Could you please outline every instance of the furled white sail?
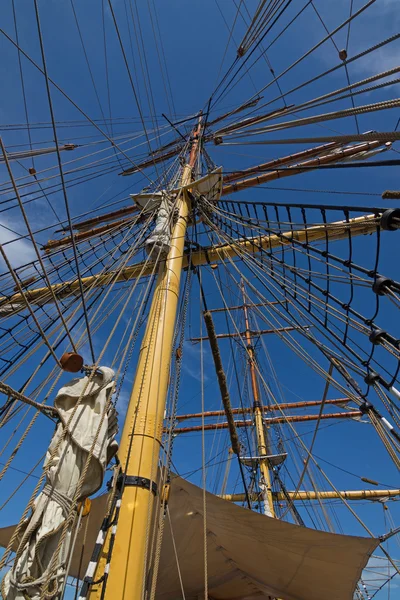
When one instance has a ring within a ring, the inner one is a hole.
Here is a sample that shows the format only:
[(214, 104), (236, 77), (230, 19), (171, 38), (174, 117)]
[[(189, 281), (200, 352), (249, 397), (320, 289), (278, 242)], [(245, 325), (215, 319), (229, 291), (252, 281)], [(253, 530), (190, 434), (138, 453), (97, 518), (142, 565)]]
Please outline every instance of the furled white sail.
[(172, 215), (174, 208), (175, 195), (164, 194), (161, 198), (156, 215), (156, 220), (154, 229), (150, 237), (146, 241), (146, 250), (150, 257), (156, 260), (158, 256), (165, 257), (168, 253), (170, 249), (171, 237), (173, 222)]
[(22, 600), (31, 599), (38, 600), (41, 596), (40, 585), (49, 581), (51, 590), (61, 589), (65, 575), (71, 536), (74, 523), (72, 519), (58, 555), (55, 553), (79, 483), (90, 453), (91, 459), (79, 493), (79, 500), (84, 499), (98, 490), (101, 486), (106, 466), (118, 448), (114, 438), (118, 430), (115, 410), (110, 403), (110, 396), (113, 391), (114, 371), (102, 366), (89, 383), (89, 377), (76, 378), (60, 389), (54, 403), (60, 420), (50, 444), (45, 461), (46, 481), (44, 488), (36, 499), (30, 516), (24, 524), (16, 549), (18, 558), (2, 582), (2, 595), (5, 600)]

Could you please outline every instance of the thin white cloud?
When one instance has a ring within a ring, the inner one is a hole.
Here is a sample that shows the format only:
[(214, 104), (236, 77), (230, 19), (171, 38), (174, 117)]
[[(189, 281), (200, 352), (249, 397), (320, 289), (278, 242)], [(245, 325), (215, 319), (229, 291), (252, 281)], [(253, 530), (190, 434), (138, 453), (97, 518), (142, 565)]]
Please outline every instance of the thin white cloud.
[(131, 394), (126, 391), (120, 391), (117, 403), (116, 408), (118, 412), (119, 419), (122, 423), (129, 405), (130, 395)]
[[(194, 345), (189, 342), (185, 342), (183, 351), (186, 356), (186, 360), (182, 361), (182, 366), (183, 372), (187, 374), (191, 377), (197, 381), (201, 381), (201, 364), (200, 362), (201, 348), (200, 344)], [(209, 362), (209, 354), (203, 346), (203, 366), (204, 364), (203, 372), (203, 382), (206, 383), (210, 380), (206, 372)]]
[[(368, 562), (368, 563), (362, 574), (362, 581), (371, 592), (380, 587), (396, 573), (395, 569), (388, 560), (384, 557), (373, 555)], [(399, 582), (395, 576), (390, 582), (390, 586), (392, 590), (399, 587)], [(400, 564), (400, 561), (395, 560), (395, 564)]]
[(400, 65), (400, 45), (391, 44), (379, 49), (356, 62), (356, 71), (368, 74), (373, 74), (385, 71), (391, 69)]
[[(349, 48), (349, 58), (360, 53), (399, 32), (400, 20), (399, 0), (378, 0), (353, 20), (350, 27)], [(362, 77), (372, 75), (392, 68), (400, 64), (400, 42), (396, 40), (356, 61), (349, 64), (350, 73)], [(327, 27), (331, 31), (347, 18), (349, 4), (348, 0), (337, 0), (333, 3), (328, 3), (321, 0), (315, 4)], [(332, 67), (332, 55), (336, 52), (330, 42), (326, 42), (324, 46), (325, 51), (318, 54), (319, 58), (328, 65)], [(345, 47), (347, 40), (348, 26), (344, 26), (333, 38), (339, 48)], [(316, 40), (320, 39), (323, 34), (322, 26), (316, 21), (317, 25), (310, 34), (316, 35)], [(365, 0), (358, 3), (354, 2), (353, 13), (364, 5)]]
[[(380, 42), (398, 32), (400, 24), (400, 13), (398, 0), (380, 0), (364, 13), (360, 18), (360, 24), (356, 19), (353, 25), (353, 46), (351, 49), (351, 54), (356, 54)], [(400, 64), (400, 45), (398, 41), (395, 41), (369, 54), (364, 58), (357, 61), (352, 65), (352, 69), (367, 74), (373, 74), (390, 69)]]
[[(14, 233), (5, 228), (6, 227), (14, 228), (13, 224), (3, 219), (4, 220), (0, 220), (0, 243), (3, 245), (8, 242), (3, 248), (8, 260), (14, 268), (21, 266), (28, 263), (36, 258), (36, 254), (31, 242), (25, 239), (19, 240)], [(0, 262), (0, 270), (3, 271), (8, 270), (4, 261), (1, 257)], [(15, 229), (19, 229), (17, 225)]]

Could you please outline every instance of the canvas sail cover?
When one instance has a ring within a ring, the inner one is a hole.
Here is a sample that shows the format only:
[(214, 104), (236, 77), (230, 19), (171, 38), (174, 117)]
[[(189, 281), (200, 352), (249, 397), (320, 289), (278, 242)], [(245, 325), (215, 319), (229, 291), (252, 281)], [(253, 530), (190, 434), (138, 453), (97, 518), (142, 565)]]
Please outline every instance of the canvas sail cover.
[[(268, 596), (289, 600), (352, 600), (355, 586), (370, 555), (379, 543), (377, 539), (346, 536), (322, 532), (280, 521), (243, 508), (223, 500), (211, 494), (207, 494), (206, 512), (208, 551), (208, 583), (210, 596), (221, 600), (250, 598), (254, 596)], [(172, 527), (186, 599), (197, 598), (204, 588), (203, 511), (203, 493), (201, 489), (181, 479), (175, 479), (171, 493), (170, 510)], [(180, 587), (171, 534), (167, 524), (163, 543), (159, 583), (157, 589), (160, 600), (171, 600), (180, 596)]]
[(149, 256), (156, 260), (159, 256), (164, 257), (169, 253), (173, 222), (172, 216), (174, 208), (175, 195), (166, 193), (161, 196), (161, 199), (157, 209), (155, 226), (150, 237), (146, 240), (145, 244), (146, 250)]
[[(207, 567), (209, 596), (217, 600), (250, 599), (270, 596), (288, 600), (352, 600), (355, 587), (370, 556), (379, 543), (377, 539), (348, 536), (317, 531), (283, 522), (240, 507), (207, 493), (206, 498), (206, 508), (208, 555)], [(168, 521), (165, 525), (156, 595), (159, 600), (171, 600), (182, 597), (177, 561), (179, 565), (186, 600), (197, 599), (204, 594), (203, 490), (178, 477), (173, 477), (169, 506), (173, 536)], [(70, 571), (70, 575), (84, 577), (105, 511), (107, 496), (103, 495), (93, 500), (88, 526), (82, 561), (81, 554), (84, 532), (87, 525), (83, 522), (77, 541)], [(0, 544), (5, 546), (14, 528), (0, 529)]]
[[(88, 377), (75, 378), (58, 391), (54, 404), (60, 420), (50, 444), (44, 464), (46, 472), (46, 484), (36, 499), (30, 516), (25, 523), (15, 547), (19, 557), (2, 582), (2, 595), (5, 600), (25, 600), (29, 598), (37, 600), (41, 597), (40, 585), (47, 581), (52, 560), (80, 478), (91, 450), (92, 458), (81, 488), (79, 500), (94, 493), (101, 487), (106, 466), (111, 457), (117, 451), (117, 444), (114, 439), (117, 432), (117, 420), (115, 410), (112, 406), (106, 411), (113, 388), (114, 371), (102, 366), (89, 384)], [(64, 579), (73, 524), (72, 522), (57, 558), (55, 571), (51, 573), (51, 588), (56, 590), (61, 588)], [(73, 414), (73, 411), (82, 395), (82, 399)], [(62, 433), (67, 428), (67, 435)]]

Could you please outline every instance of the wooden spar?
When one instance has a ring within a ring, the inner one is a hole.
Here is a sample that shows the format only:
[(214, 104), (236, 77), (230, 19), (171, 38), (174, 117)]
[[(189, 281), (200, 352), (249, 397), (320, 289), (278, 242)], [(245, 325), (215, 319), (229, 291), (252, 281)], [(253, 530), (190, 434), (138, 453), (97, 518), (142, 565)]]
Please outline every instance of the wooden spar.
[(133, 222), (132, 218), (128, 218), (115, 221), (111, 223), (105, 224), (99, 227), (78, 233), (73, 236), (67, 236), (61, 239), (57, 240), (49, 240), (46, 245), (44, 245), (41, 249), (47, 252), (54, 250), (58, 248), (72, 243), (72, 238), (77, 243), (81, 242), (95, 236), (97, 236), (112, 230), (118, 227), (122, 227), (128, 224), (132, 224)]
[[(382, 141), (374, 141), (349, 148), (330, 154), (300, 163), (284, 171), (276, 171), (265, 173), (254, 178), (246, 178), (231, 185), (223, 186), (222, 195), (233, 193), (249, 187), (259, 185), (265, 182), (301, 173), (308, 168), (343, 160), (342, 159), (383, 145)], [(244, 176), (253, 174), (292, 163), (302, 158), (311, 157), (322, 153), (331, 151), (341, 145), (335, 142), (326, 144), (277, 159), (240, 171), (223, 176), (224, 184), (234, 181)], [(137, 212), (137, 206), (132, 206), (121, 209), (74, 225), (74, 229), (82, 229), (98, 222), (107, 221), (114, 217)], [(129, 175), (140, 169), (170, 158), (176, 154), (179, 149), (175, 149), (159, 157), (155, 157), (121, 173), (123, 175)], [(46, 250), (57, 248), (72, 242), (71, 236), (60, 240), (51, 240), (42, 248)], [(86, 239), (104, 233), (107, 229), (92, 229), (91, 234), (80, 239)]]
[[(184, 188), (177, 197), (178, 216), (173, 230), (168, 257), (160, 266), (138, 360), (134, 383), (127, 411), (119, 448), (119, 457), (123, 474), (121, 504), (106, 587), (101, 596), (105, 600), (141, 600), (146, 594), (147, 575), (152, 564), (150, 557), (153, 537), (149, 530), (155, 502), (154, 485), (158, 477), (159, 454), (161, 447), (162, 428), (169, 385), (170, 368), (183, 262), (184, 242), (190, 210), (189, 194)], [(180, 186), (186, 186), (192, 179), (192, 171), (197, 159), (201, 126), (201, 117), (194, 136), (189, 162), (184, 168)], [(100, 598), (97, 585), (89, 598)]]
[[(294, 409), (305, 408), (319, 406), (323, 403), (320, 399), (315, 401), (305, 401), (289, 403), (282, 403), (274, 405), (263, 405), (263, 411), (267, 412)], [(194, 413), (175, 416), (176, 421), (180, 421), (192, 419), (196, 419), (222, 416), (226, 413), (222, 410), (218, 410), (214, 411), (209, 411), (202, 413)], [(339, 398), (337, 399), (325, 400), (324, 404), (341, 405), (346, 405), (353, 400), (350, 398)], [(232, 408), (232, 414), (244, 414), (253, 412), (253, 407), (244, 407), (242, 408)]]
[(208, 309), (208, 312), (213, 313), (219, 312), (223, 312), (237, 310), (242, 310), (244, 306), (248, 306), (248, 308), (265, 306), (276, 305), (280, 305), (283, 303), (279, 301), (270, 301), (272, 302), (254, 303), (246, 305), (234, 306), (227, 308), (223, 307), (211, 309)]
[[(273, 492), (273, 495), (276, 500), (283, 501), (289, 499), (293, 501), (321, 500), (336, 499), (343, 498), (347, 500), (363, 500), (367, 499), (372, 500), (388, 498), (393, 498), (400, 495), (400, 489), (390, 489), (386, 490), (369, 490), (347, 491), (322, 491), (318, 492), (310, 491), (297, 491), (299, 492), (287, 491), (286, 493), (280, 492)], [(238, 493), (236, 494), (226, 494), (218, 496), (225, 500), (233, 502), (243, 502), (247, 500), (245, 494)], [(260, 493), (252, 493), (249, 498), (253, 501), (260, 501)]]
[[(58, 147), (51, 147), (32, 150), (7, 153), (7, 157), (9, 161), (14, 160), (21, 160), (27, 158), (31, 158), (37, 156), (54, 153), (58, 151), (71, 151), (77, 148), (78, 146), (74, 144), (70, 143), (71, 144), (65, 144)], [(5, 162), (4, 157), (0, 157), (0, 163)], [(30, 174), (36, 174), (36, 170)]]
[[(141, 169), (152, 166), (155, 162), (157, 163), (172, 157), (182, 150), (182, 144), (177, 148), (175, 146), (181, 142), (181, 138), (175, 138), (174, 140), (160, 147), (153, 157), (148, 158), (147, 160), (141, 163), (136, 167), (130, 168), (118, 174), (125, 176), (132, 174)], [(249, 108), (256, 106), (261, 97), (260, 97), (248, 102), (229, 112), (222, 115), (207, 123), (207, 128), (231, 116)], [(163, 152), (172, 146), (174, 146), (174, 148), (164, 154), (160, 155), (160, 152)], [(208, 140), (214, 137), (213, 135), (204, 138)], [(173, 125), (180, 124), (179, 123), (173, 123)], [(286, 106), (284, 110), (288, 110)]]
[[(224, 182), (227, 183), (241, 177), (262, 171), (268, 168), (285, 165), (300, 159), (313, 156), (332, 149), (339, 145), (336, 143), (330, 143), (296, 153), (292, 155), (270, 161), (235, 173), (229, 174), (224, 176)], [(105, 221), (136, 212), (138, 211), (137, 206), (133, 205), (102, 215), (74, 224), (74, 229), (84, 229)], [(151, 166), (158, 157), (154, 157), (154, 159), (150, 159), (138, 165), (138, 168), (144, 168), (147, 166)], [(177, 152), (173, 150), (163, 155), (164, 159), (171, 157)], [(123, 173), (128, 174), (133, 170), (129, 169)], [(65, 228), (57, 231), (65, 231), (69, 228)], [(234, 113), (227, 113), (224, 117)]]
[[(347, 238), (350, 229), (352, 236), (369, 234), (375, 231), (379, 225), (379, 215), (370, 214), (343, 221), (308, 227), (300, 230), (286, 232), (279, 235), (274, 234), (234, 241), (235, 243), (212, 246), (206, 249), (192, 252), (191, 257), (191, 266), (198, 266), (237, 257), (242, 250), (251, 253), (257, 253), (263, 250), (269, 251), (287, 244), (293, 240), (302, 243), (309, 243), (327, 239), (331, 241)], [(83, 289), (105, 285), (110, 281), (110, 276), (115, 275), (115, 282), (123, 282), (140, 277), (151, 275), (154, 269), (153, 262), (145, 264), (141, 263), (126, 267), (117, 272), (110, 271), (100, 275), (93, 275), (81, 278)], [(54, 301), (47, 286), (26, 291), (25, 296), (32, 304), (37, 303), (43, 304)], [(62, 298), (72, 293), (79, 293), (80, 288), (78, 279), (51, 285), (52, 289), (58, 298)], [(0, 311), (6, 307), (13, 305), (17, 307), (24, 302), (22, 295), (18, 293), (10, 297), (0, 297)], [(187, 253), (184, 253), (182, 267), (187, 269), (188, 265)]]
[(352, 147), (339, 150), (326, 155), (308, 160), (291, 167), (290, 166), (283, 170), (275, 170), (256, 177), (246, 178), (230, 185), (224, 186), (222, 190), (222, 196), (237, 192), (243, 189), (256, 186), (274, 180), (302, 173), (320, 166), (338, 162), (356, 155), (363, 152), (377, 148), (384, 144), (378, 140), (374, 142), (368, 142)]
[[(127, 215), (138, 212), (138, 207), (134, 204), (131, 205), (133, 206), (129, 206), (110, 212), (82, 221), (73, 224), (73, 229), (80, 231), (88, 229), (101, 223), (111, 221)], [(55, 233), (70, 231), (69, 226), (67, 226), (55, 231)]]
[(227, 424), (229, 431), (232, 449), (236, 455), (240, 455), (240, 445), (236, 429), (230, 400), (230, 396), (227, 382), (218, 345), (214, 324), (212, 316), (209, 312), (205, 312), (204, 317), (215, 368), (221, 394), (221, 398), (224, 408), (224, 413), (227, 419)]
[[(277, 159), (260, 164), (241, 171), (225, 175), (223, 180), (225, 184), (241, 178), (244, 176), (254, 174), (272, 168), (289, 164), (304, 158), (309, 158), (322, 153), (331, 151), (341, 144), (334, 142), (326, 144)], [(317, 166), (329, 162), (334, 162), (343, 158), (339, 153), (335, 153), (315, 159), (311, 165), (309, 160), (296, 166), (292, 167), (289, 173), (286, 171), (282, 172), (276, 171), (267, 173), (256, 178), (247, 179), (237, 182), (241, 189), (262, 183), (271, 180), (295, 174), (302, 172), (301, 167)], [(138, 208), (134, 205), (131, 207), (126, 207), (117, 211), (110, 212), (74, 225), (74, 229), (83, 229), (102, 222), (128, 214), (137, 212)], [(133, 168), (122, 172), (123, 175), (128, 175), (137, 171), (137, 169), (144, 168), (162, 160), (166, 160), (176, 154), (179, 149), (175, 149), (159, 157), (155, 157), (144, 162)], [(350, 148), (344, 150), (352, 151), (345, 156), (350, 156), (366, 150), (365, 145), (370, 146), (366, 149), (372, 149), (383, 144), (375, 141)], [(223, 188), (222, 196), (240, 189), (228, 190), (232, 186), (227, 186)], [(51, 244), (56, 241), (50, 240), (44, 248)], [(245, 182), (250, 182), (253, 181), (252, 185), (245, 185)], [(59, 245), (64, 245), (65, 241), (61, 240)], [(93, 229), (93, 236), (98, 233)], [(67, 229), (63, 227), (63, 232)]]
[[(321, 416), (317, 415), (300, 415), (282, 416), (270, 418), (263, 418), (264, 423), (268, 426), (280, 423), (293, 422), (306, 422), (319, 420), (357, 418), (362, 417), (363, 413), (357, 410), (353, 411), (321, 414)], [(203, 425), (198, 426), (184, 427), (175, 428), (173, 433), (177, 435), (203, 430)], [(214, 430), (225, 429), (229, 426), (225, 421), (220, 423), (204, 424), (204, 430)], [(235, 425), (237, 428), (246, 427), (250, 427), (254, 425), (253, 420), (248, 420), (244, 421), (235, 421)]]
[[(281, 115), (294, 106), (293, 104), (277, 109), (273, 110), (268, 113), (261, 116), (260, 115), (243, 119), (242, 121), (228, 125), (215, 132), (214, 133), (214, 139), (218, 145), (217, 138), (247, 126), (258, 123), (262, 121), (270, 118), (276, 115)], [(225, 118), (230, 115), (234, 114), (234, 112), (228, 113), (223, 117)], [(218, 121), (216, 120), (212, 122), (209, 124), (211, 125), (215, 124)], [(251, 102), (247, 106), (251, 106)]]
[[(225, 175), (223, 179), (224, 183), (228, 183), (244, 176), (253, 174), (271, 168), (288, 164), (304, 158), (309, 158), (316, 155), (333, 149), (339, 146), (339, 143), (332, 142), (277, 159), (239, 171)], [(74, 224), (73, 227), (78, 230), (89, 228), (99, 223), (130, 214), (138, 211), (137, 206), (133, 205), (114, 211)], [(138, 168), (143, 168), (154, 163), (154, 159), (150, 159), (138, 165)], [(163, 155), (164, 159), (172, 156), (175, 150)], [(67, 226), (55, 232), (62, 231), (68, 231)], [(370, 142), (381, 145), (383, 142)], [(124, 171), (127, 175), (131, 170)], [(236, 111), (223, 116), (228, 116)], [(358, 148), (358, 152), (363, 151)]]
[[(255, 107), (258, 103), (261, 98), (260, 96), (244, 104), (235, 109), (220, 116), (211, 121), (207, 122), (207, 127), (210, 127), (218, 123), (231, 116), (249, 108)], [(225, 127), (224, 130), (225, 132)]]
[(136, 166), (123, 171), (119, 173), (119, 175), (126, 176), (133, 174), (143, 169), (162, 162), (177, 155), (182, 149), (182, 145), (178, 147), (176, 147), (168, 152), (160, 155), (159, 156), (155, 155), (147, 160), (141, 163)]
[(339, 146), (337, 143), (330, 143), (322, 145), (310, 149), (301, 151), (291, 155), (276, 159), (239, 171), (225, 175), (223, 179), (224, 183), (228, 183), (237, 179), (273, 168), (274, 167), (286, 165), (305, 158), (310, 158), (326, 152), (330, 151)]
[[(272, 334), (289, 331), (298, 330), (308, 330), (311, 326), (298, 327), (291, 326), (287, 327), (284, 327), (272, 329), (255, 331), (249, 330), (249, 337), (256, 337), (261, 335)], [(243, 338), (246, 337), (246, 331), (242, 332), (239, 332), (216, 334), (215, 338), (219, 339), (235, 337), (239, 337)], [(197, 343), (209, 339), (208, 337), (200, 337), (196, 338), (190, 338), (190, 342)]]
[(245, 333), (247, 356), (250, 374), (251, 386), (253, 397), (253, 413), (255, 428), (257, 448), (257, 452), (259, 457), (259, 467), (261, 475), (259, 485), (263, 496), (264, 514), (271, 517), (275, 517), (275, 509), (272, 494), (271, 477), (269, 469), (269, 465), (266, 457), (271, 454), (268, 434), (265, 428), (266, 422), (264, 418), (262, 404), (259, 391), (256, 368), (256, 355), (255, 350), (252, 344), (252, 335), (246, 302), (247, 301), (244, 283), (242, 279), (241, 283), (243, 303), (244, 306), (243, 311), (245, 323)]

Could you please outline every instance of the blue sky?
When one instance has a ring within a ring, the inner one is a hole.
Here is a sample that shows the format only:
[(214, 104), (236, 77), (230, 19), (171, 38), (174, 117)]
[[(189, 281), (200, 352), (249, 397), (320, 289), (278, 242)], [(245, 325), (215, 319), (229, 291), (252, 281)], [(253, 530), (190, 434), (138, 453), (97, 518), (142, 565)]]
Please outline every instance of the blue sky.
[[(218, 6), (230, 27), (237, 11), (231, 0), (201, 0), (140, 3), (139, 12), (145, 53), (141, 54), (140, 32), (129, 25), (130, 5), (122, 0), (114, 0), (113, 5), (147, 127), (151, 129), (152, 98), (160, 126), (167, 127), (160, 114), (165, 112), (170, 118), (188, 116), (205, 107), (220, 72), (224, 73), (235, 57), (236, 45), (245, 32), (240, 18), (220, 69), (228, 38), (228, 30)], [(398, 167), (377, 169), (348, 169), (314, 172), (276, 182), (269, 188), (243, 192), (238, 197), (260, 201), (300, 202), (381, 206), (382, 190), (399, 188)], [(317, 438), (315, 453), (329, 476), (340, 489), (360, 489), (364, 484), (356, 476), (347, 474), (335, 467), (394, 486), (399, 484), (398, 474), (369, 424), (345, 421), (337, 423), (327, 421)], [(92, 119), (101, 119), (102, 115), (88, 70), (69, 1), (40, 0), (39, 5), (49, 75)], [(131, 124), (115, 126), (114, 135), (141, 131), (138, 108), (121, 54), (111, 15), (107, 6), (104, 13), (107, 43), (109, 82), (112, 116), (132, 118)], [(265, 341), (282, 387), (285, 401), (320, 399), (325, 382), (309, 369), (274, 336), (268, 336)], [(74, 3), (102, 110), (108, 116), (108, 90), (106, 85), (101, 4), (98, 0), (85, 0)], [(351, 25), (349, 57), (400, 31), (400, 14), (396, 0), (378, 0)], [(122, 179), (115, 170), (105, 176), (69, 189), (68, 198), (73, 216), (91, 210), (114, 197), (127, 198), (128, 193), (138, 191), (146, 184), (140, 174)], [(290, 29), (271, 48), (267, 55), (277, 75), (326, 35), (310, 5)], [(0, 101), (0, 122), (4, 124), (23, 123), (25, 119), (16, 50), (2, 35), (0, 39), (2, 93)], [(231, 170), (301, 150), (301, 145), (211, 147), (209, 151), (214, 161)], [(199, 412), (201, 395), (199, 347), (186, 341), (179, 412)], [(284, 92), (338, 63), (337, 53), (332, 43), (328, 42), (279, 81)], [(23, 58), (24, 77), (30, 122), (49, 122), (49, 111), (43, 77)], [(400, 64), (400, 45), (399, 40), (349, 66), (350, 80), (356, 81)], [(243, 102), (272, 79), (265, 61), (259, 60), (251, 72), (251, 81), (247, 76), (217, 105), (215, 116)], [(15, 0), (20, 45), (40, 64), (40, 51), (32, 1)], [(53, 427), (40, 418), (37, 426), (27, 440), (26, 449), (14, 462), (15, 467), (25, 470), (45, 452)], [(201, 436), (179, 437), (175, 443), (174, 463), (181, 474), (201, 467)], [(333, 74), (289, 96), (288, 103), (298, 103), (348, 84), (341, 68)], [(400, 115), (399, 108), (360, 116), (360, 130), (392, 131)], [(316, 0), (315, 4), (330, 31), (349, 15), (349, 0), (330, 2)], [(356, 509), (377, 536), (387, 529), (386, 514), (379, 504), (360, 503)], [(328, 132), (347, 133), (355, 131), (354, 119), (341, 119), (325, 125), (290, 131), (288, 135), (322, 135)], [(206, 352), (204, 359), (204, 391), (208, 410), (220, 407), (211, 360)], [(43, 200), (27, 203), (27, 213), (35, 229), (52, 224), (55, 218)], [(77, 126), (58, 127), (60, 140), (87, 143), (99, 134), (92, 126), (83, 127)], [(28, 482), (0, 514), (0, 524), (17, 520), (33, 481)], [(399, 281), (399, 271), (394, 248), (395, 236), (383, 243), (381, 263), (385, 273)], [(84, 118), (67, 100), (53, 90), (53, 100), (57, 121), (67, 121)], [(8, 245), (14, 267), (34, 257), (32, 246), (25, 240)], [(219, 454), (226, 461), (227, 435), (210, 433), (206, 436), (208, 458)], [(357, 105), (398, 97), (400, 87), (396, 85), (356, 97)], [(338, 503), (333, 507), (345, 532), (362, 535), (362, 530), (345, 508)], [(191, 330), (187, 336), (197, 335), (199, 327), (199, 289), (194, 282), (190, 311)], [(0, 9), (1, 27), (15, 39), (11, 0), (4, 0)], [(0, 223), (24, 232), (18, 208), (0, 213)], [(26, 132), (7, 129), (1, 133), (7, 147), (28, 142)], [(389, 305), (380, 314), (381, 324), (399, 336), (395, 311)], [(160, 29), (168, 72), (161, 75), (153, 29)], [(32, 129), (33, 142), (53, 145), (51, 128)], [(133, 378), (132, 365), (119, 402), (122, 415)], [(360, 259), (370, 263), (373, 254), (363, 239), (356, 250)], [(345, 190), (367, 194), (349, 197), (301, 190)], [(14, 470), (4, 481), (3, 495), (24, 476)], [(306, 444), (311, 440), (313, 425), (305, 423), (296, 427)], [(282, 19), (282, 28), (306, 1), (295, 1)], [(58, 214), (65, 218), (62, 194), (51, 195), (51, 201)], [(322, 108), (320, 112), (350, 107), (350, 100), (343, 100)], [(54, 167), (55, 157), (43, 157), (38, 162), (41, 169)], [(213, 287), (207, 300), (213, 306), (221, 306), (221, 299)], [(346, 44), (347, 27), (334, 38), (340, 49)], [(280, 95), (275, 84), (265, 92), (264, 102)], [(220, 469), (226, 468), (225, 463), (209, 471), (209, 490)], [(228, 487), (233, 491), (237, 483), (237, 470), (233, 467)], [(86, 149), (62, 155), (65, 162), (84, 154)], [(102, 329), (95, 337), (96, 348), (102, 347), (106, 334)], [(0, 242), (10, 242), (13, 234), (0, 228)], [(225, 341), (221, 346), (227, 370), (229, 363), (229, 348)], [(147, 148), (143, 145), (131, 153), (137, 161)], [(398, 505), (392, 501), (388, 505), (394, 517), (399, 517)], [(263, 353), (261, 362), (267, 378), (272, 376)], [(36, 235), (38, 242), (45, 243), (51, 231)], [(219, 331), (224, 331), (225, 323), (221, 317), (215, 320)], [(281, 27), (275, 27), (265, 42), (271, 42)], [(246, 4), (251, 14), (258, 3), (249, 0)], [(372, 301), (368, 295), (362, 308), (367, 312)], [(117, 341), (105, 355), (111, 361)], [(21, 177), (25, 172), (16, 164), (14, 174)], [(391, 150), (383, 157), (395, 159), (399, 156)], [(199, 483), (201, 475), (198, 471), (190, 480)], [(365, 3), (354, 0), (354, 12)], [(171, 131), (164, 129), (168, 134), (162, 140), (172, 140)], [(172, 90), (172, 99), (166, 94), (165, 87)], [(205, 281), (211, 285), (211, 277), (205, 274)], [(269, 110), (282, 105), (276, 101)], [(338, 396), (332, 389), (328, 397)], [(239, 401), (234, 390), (233, 403)], [(281, 188), (298, 188), (291, 192)], [(150, 95), (147, 76), (151, 82)]]

